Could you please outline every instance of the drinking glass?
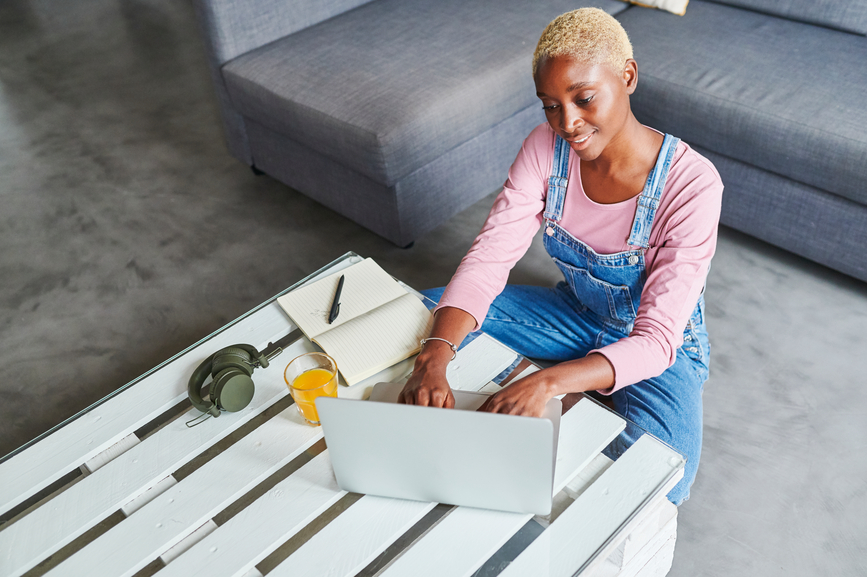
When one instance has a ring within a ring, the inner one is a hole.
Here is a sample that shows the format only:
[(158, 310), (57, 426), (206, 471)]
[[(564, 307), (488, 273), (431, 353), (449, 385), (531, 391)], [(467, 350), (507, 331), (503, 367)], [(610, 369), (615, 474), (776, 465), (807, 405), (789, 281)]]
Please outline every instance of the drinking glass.
[(284, 379), (295, 402), (296, 407), (303, 418), (310, 424), (315, 426), (319, 426), (319, 418), (315, 403), (316, 398), (322, 396), (337, 397), (337, 376), (338, 370), (336, 362), (329, 356), (323, 353), (313, 352), (298, 356), (289, 363), (284, 371)]

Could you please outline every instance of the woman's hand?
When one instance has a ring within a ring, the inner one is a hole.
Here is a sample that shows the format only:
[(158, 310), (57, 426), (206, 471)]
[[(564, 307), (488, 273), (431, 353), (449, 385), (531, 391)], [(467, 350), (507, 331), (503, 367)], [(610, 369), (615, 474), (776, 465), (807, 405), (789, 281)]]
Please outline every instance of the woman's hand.
[(592, 353), (586, 357), (560, 363), (551, 367), (535, 372), (509, 385), (488, 399), (478, 410), (498, 413), (541, 417), (548, 400), (560, 394), (575, 393), (609, 388), (613, 386), (615, 381), (614, 369), (606, 357), (597, 353)]
[(455, 403), (453, 394), (446, 378), (445, 365), (440, 368), (427, 365), (420, 367), (417, 362), (415, 370), (398, 397), (398, 403), (448, 408), (453, 408)]
[(428, 340), (416, 359), (413, 373), (398, 397), (398, 403), (449, 408), (454, 408), (454, 397), (446, 377), (446, 370), (455, 353), (447, 343), (461, 343), (477, 322), (468, 312), (452, 307), (444, 307), (436, 313), (431, 334), (432, 340)]
[(534, 373), (509, 385), (500, 391), (488, 398), (478, 410), (495, 413), (538, 417), (542, 416), (547, 403), (554, 395), (550, 390), (544, 378), (537, 377), (538, 373)]

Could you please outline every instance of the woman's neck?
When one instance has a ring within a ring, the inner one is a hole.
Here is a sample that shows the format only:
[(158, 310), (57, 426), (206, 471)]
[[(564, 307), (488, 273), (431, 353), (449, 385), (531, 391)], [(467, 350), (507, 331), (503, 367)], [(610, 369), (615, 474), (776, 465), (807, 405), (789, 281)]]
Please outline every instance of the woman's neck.
[(587, 167), (601, 175), (629, 174), (635, 172), (638, 167), (651, 166), (644, 172), (648, 172), (655, 163), (663, 138), (659, 133), (639, 123), (630, 110), (629, 115), (622, 130), (614, 137), (602, 153), (594, 160), (583, 164), (592, 166)]
[(664, 138), (661, 134), (640, 124), (630, 112), (629, 117), (623, 128), (595, 160), (581, 162), (581, 180), (586, 195), (597, 203), (604, 204), (611, 204), (624, 201), (641, 193), (647, 178), (655, 163)]

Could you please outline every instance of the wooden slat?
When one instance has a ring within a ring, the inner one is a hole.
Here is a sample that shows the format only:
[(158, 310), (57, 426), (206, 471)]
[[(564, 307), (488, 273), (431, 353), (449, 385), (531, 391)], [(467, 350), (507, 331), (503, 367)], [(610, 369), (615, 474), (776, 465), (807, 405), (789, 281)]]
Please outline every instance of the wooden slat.
[(327, 450), (276, 485), (264, 495), (194, 546), (159, 573), (160, 577), (210, 577), (218, 574), (225, 577), (242, 576), (346, 493), (337, 487)]
[(212, 520), (208, 521), (162, 554), (160, 556), (161, 561), (167, 565), (217, 529), (216, 523)]
[[(619, 532), (618, 538), (613, 543), (616, 547), (600, 552), (581, 574), (581, 577), (607, 577), (613, 575), (625, 577), (622, 573), (626, 571), (628, 566), (632, 568), (633, 577), (636, 572), (641, 569), (669, 537), (675, 533), (677, 508), (666, 499), (663, 494), (653, 502), (646, 505), (642, 514), (632, 521), (639, 521), (634, 526), (631, 522)], [(674, 521), (675, 525), (670, 527), (670, 521)]]
[(559, 492), (607, 446), (625, 427), (626, 421), (616, 414), (597, 405), (588, 398), (583, 398), (561, 417), (559, 441), (554, 480), (554, 493)]
[[(120, 394), (102, 404), (0, 465), (0, 514), (8, 511), (37, 493), (186, 398), (187, 382), (191, 373), (205, 357), (218, 349), (238, 343), (247, 343), (260, 347), (285, 335), (296, 327), (275, 302), (272, 302), (229, 328), (215, 333)], [(354, 257), (317, 272), (307, 283), (359, 262), (361, 257)]]
[(588, 487), (606, 470), (613, 464), (613, 461), (604, 454), (600, 453), (584, 468), (580, 471), (578, 475), (564, 487), (564, 491), (573, 501), (578, 498), (583, 491)]
[[(191, 429), (184, 424), (188, 419), (200, 413), (195, 409), (175, 420), (146, 439), (0, 533), (0, 577), (20, 575), (173, 472), (182, 465), (244, 424), (289, 393), (284, 383), (280, 363), (275, 362), (267, 369), (254, 372), (256, 392), (249, 406), (242, 411), (205, 420)], [(282, 353), (288, 358), (315, 348), (308, 340), (302, 338)]]
[(447, 377), (451, 388), (460, 390), (477, 391), (508, 367), (517, 357), (516, 353), (486, 334), (482, 334), (458, 351), (455, 359), (448, 364)]
[(120, 577), (132, 575), (198, 528), (214, 515), (293, 459), (322, 437), (321, 428), (306, 425), (294, 406), (290, 406), (207, 463), (118, 525), (92, 542), (48, 573), (56, 576), (79, 575), (108, 575)]
[(155, 484), (144, 492), (125, 504), (120, 509), (126, 518), (177, 483), (173, 476), (169, 475)]
[(98, 454), (86, 462), (82, 466), (82, 472), (92, 473), (138, 444), (140, 440), (135, 434), (131, 433), (107, 449)]
[[(634, 541), (632, 534), (627, 540), (625, 551), (623, 569), (619, 577), (636, 577), (644, 572), (647, 567), (664, 566), (666, 573), (670, 566), (672, 560), (667, 547), (670, 543), (672, 548), (676, 539), (677, 519), (677, 510), (675, 506), (666, 500), (663, 506), (665, 512), (654, 520), (658, 522), (647, 527), (648, 531), (640, 536), (644, 545), (634, 551), (629, 550), (630, 541)], [(659, 522), (664, 520), (666, 522), (660, 527)]]
[[(383, 573), (381, 577), (413, 576), (425, 576), (438, 577), (471, 575), (516, 532), (530, 519), (532, 515), (459, 507), (450, 514), (397, 560)], [(572, 407), (561, 419), (557, 463), (555, 471), (554, 494), (558, 493), (608, 445), (625, 428), (625, 420), (585, 398)]]
[(617, 537), (608, 542), (603, 549), (598, 552), (593, 560), (584, 570), (592, 575), (595, 567), (602, 564), (603, 560), (615, 557), (618, 549), (623, 558), (620, 565), (626, 564), (634, 553), (634, 548), (631, 542), (633, 537), (641, 538), (641, 527), (649, 521), (651, 522), (655, 517), (658, 521), (661, 512), (670, 513), (673, 507), (676, 515), (676, 507), (668, 501), (666, 495), (683, 476), (683, 470), (681, 469), (667, 481), (657, 493), (653, 500), (645, 505), (641, 514), (630, 519), (619, 531)]
[(633, 567), (627, 567), (619, 577), (665, 577), (670, 570), (673, 562), (674, 553), (676, 542), (676, 534), (668, 537), (660, 548), (649, 557), (646, 563), (638, 569), (637, 566), (633, 572)]
[(9, 510), (125, 437), (186, 398), (187, 383), (192, 372), (205, 357), (223, 347), (246, 341), (256, 346), (263, 346), (287, 333), (295, 327), (274, 304), (243, 320), (230, 330), (219, 334), (180, 357), (123, 392), (87, 413), (31, 447), (0, 465), (0, 513)]
[(365, 495), (269, 573), (269, 577), (297, 577), (301, 576), (334, 577), (347, 577), (354, 576), (432, 509), (437, 504)]
[(532, 518), (532, 514), (514, 513), (465, 507), (459, 507), (448, 515), (382, 573), (382, 577), (406, 576), (411, 577), (438, 577), (471, 575), (513, 535)]
[(683, 457), (648, 435), (644, 435), (616, 461), (544, 532), (501, 573), (502, 577), (530, 576), (571, 577), (593, 556), (645, 501), (652, 497), (683, 464)]

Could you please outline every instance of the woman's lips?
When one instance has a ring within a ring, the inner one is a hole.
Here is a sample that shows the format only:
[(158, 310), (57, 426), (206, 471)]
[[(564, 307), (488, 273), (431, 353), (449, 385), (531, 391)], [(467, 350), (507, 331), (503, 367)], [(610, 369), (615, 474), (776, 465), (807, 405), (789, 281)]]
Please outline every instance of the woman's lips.
[(577, 136), (567, 139), (573, 149), (583, 149), (587, 147), (595, 132), (590, 133), (582, 136)]

